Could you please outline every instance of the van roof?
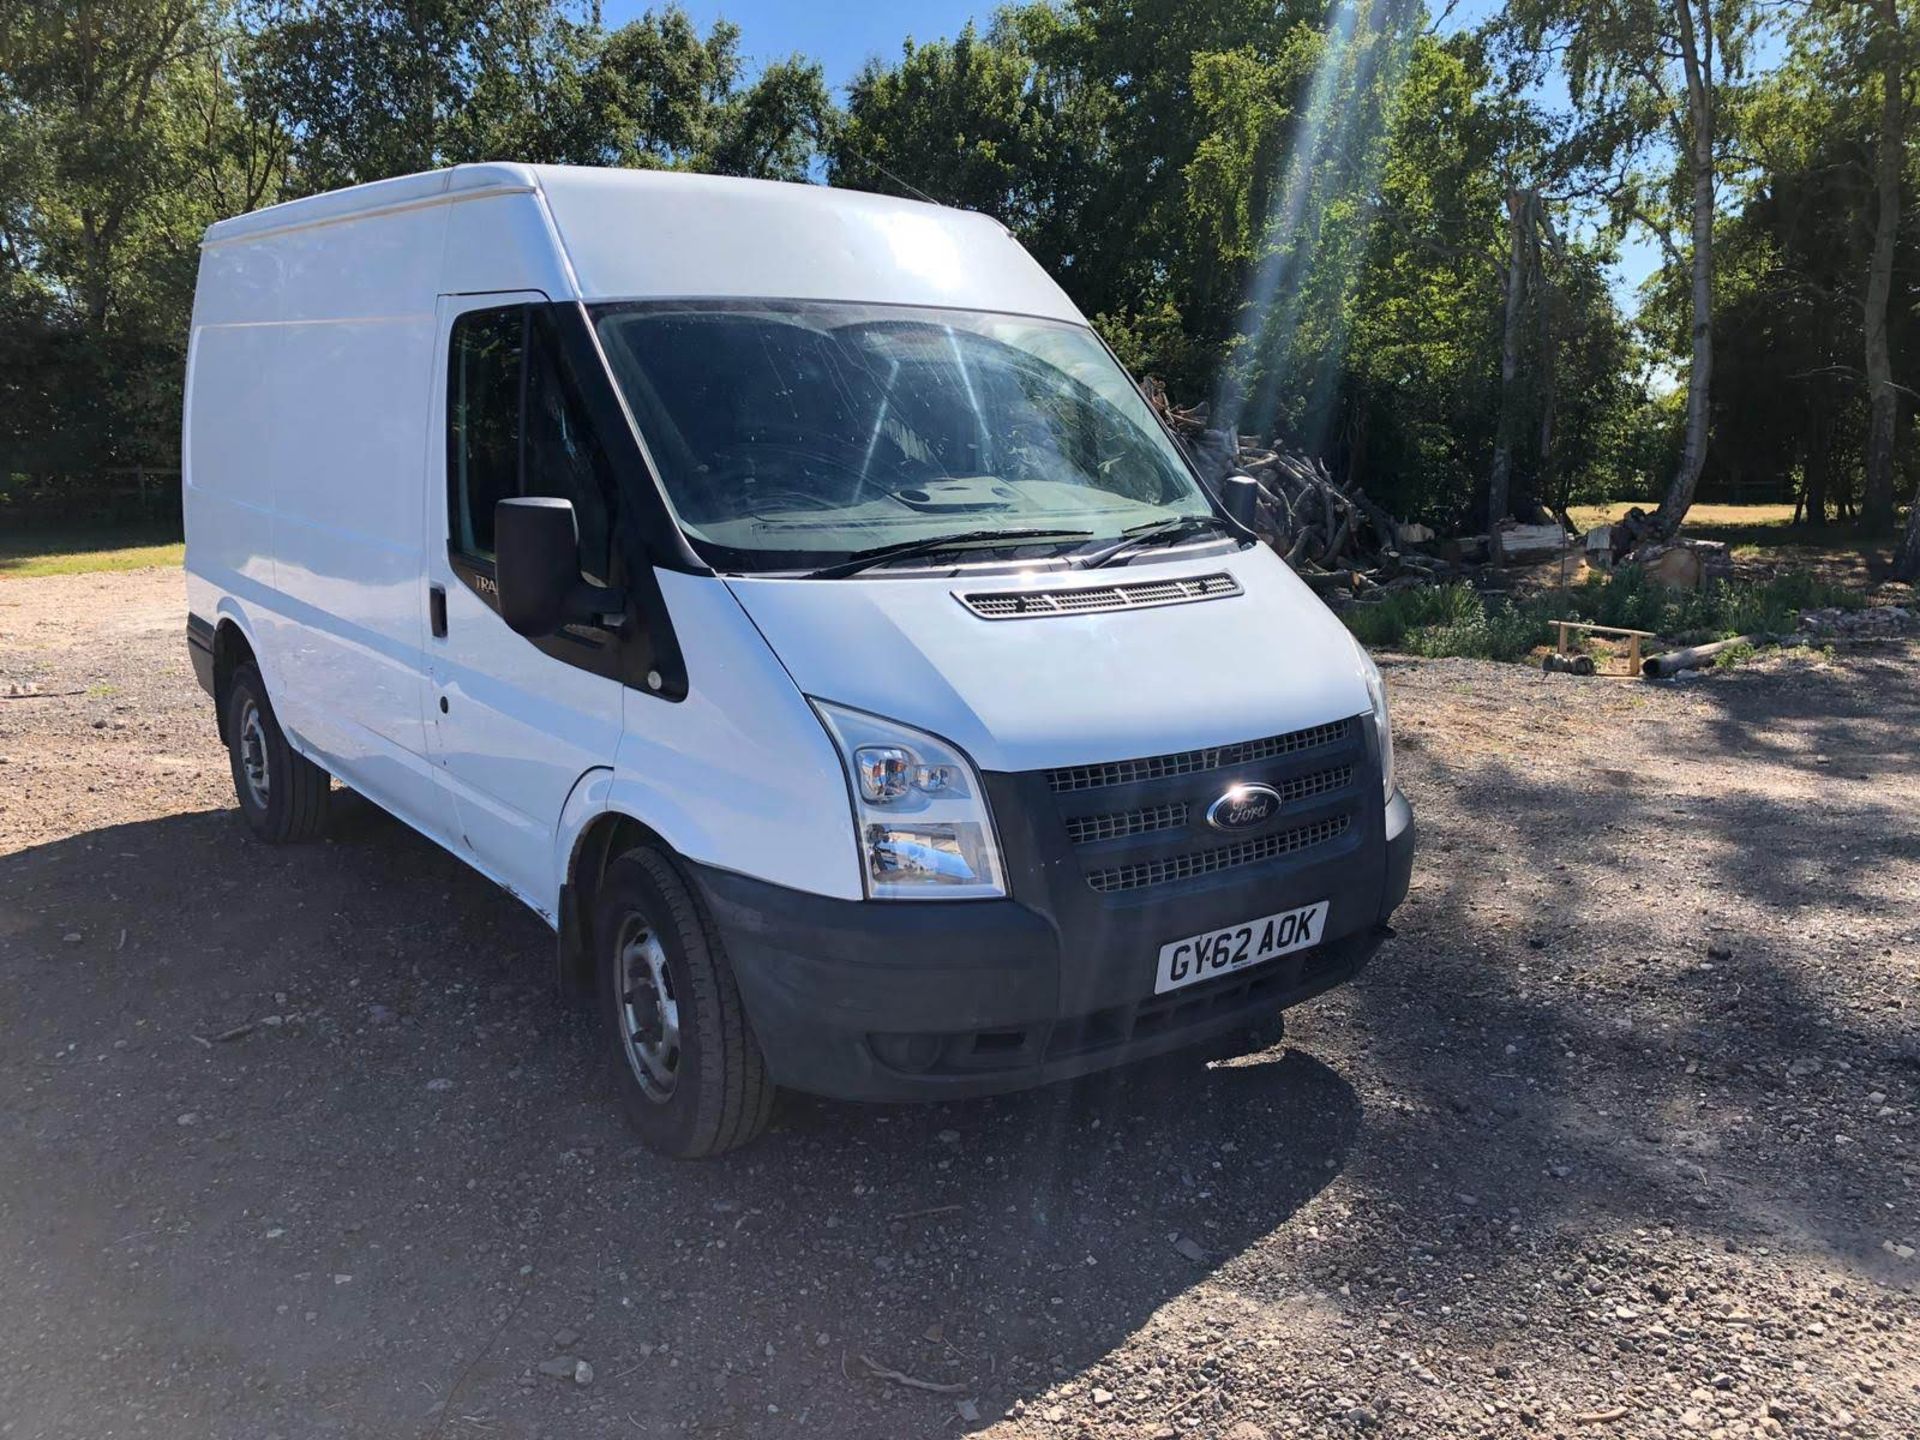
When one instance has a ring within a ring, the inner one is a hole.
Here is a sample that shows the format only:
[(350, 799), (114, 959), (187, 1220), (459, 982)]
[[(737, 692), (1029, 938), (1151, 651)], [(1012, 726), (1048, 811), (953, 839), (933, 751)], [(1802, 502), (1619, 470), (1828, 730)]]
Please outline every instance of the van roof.
[[(699, 175), (681, 171), (480, 163), (389, 179), (287, 202), (213, 224), (202, 241), (209, 250), (438, 206), (452, 206), (447, 262), (490, 248), (499, 252), (508, 226), (522, 260), (448, 283), (450, 289), (546, 288), (556, 298), (602, 299), (757, 295), (993, 309), (1084, 322), (1066, 295), (998, 221), (976, 212), (830, 186)], [(512, 196), (529, 196), (523, 220), (477, 200), (512, 204)]]
[(202, 243), (209, 245), (297, 228), (361, 217), (373, 213), (436, 203), (486, 193), (528, 192), (538, 188), (532, 166), (502, 163), (467, 164), (366, 183), (279, 203), (212, 223), (205, 232)]
[(817, 184), (764, 180), (655, 169), (526, 164), (514, 162), (478, 162), (374, 181), (283, 202), (212, 223), (204, 233), (202, 244), (213, 244), (400, 209), (512, 193), (539, 193), (551, 197), (591, 189), (615, 188), (632, 195), (698, 197), (712, 201), (789, 191), (790, 200), (801, 205), (883, 207), (934, 215), (965, 216), (1000, 223), (978, 213), (930, 203)]

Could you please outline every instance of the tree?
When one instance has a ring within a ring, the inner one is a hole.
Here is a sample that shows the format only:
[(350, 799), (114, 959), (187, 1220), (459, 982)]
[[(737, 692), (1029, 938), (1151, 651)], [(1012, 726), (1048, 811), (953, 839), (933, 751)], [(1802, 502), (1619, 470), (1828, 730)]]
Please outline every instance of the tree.
[(820, 65), (797, 55), (766, 67), (749, 88), (729, 95), (719, 108), (712, 145), (702, 158), (702, 168), (721, 174), (799, 182), (808, 180), (813, 159), (829, 142), (837, 114)]
[(1496, 565), (1501, 561), (1498, 524), (1510, 514), (1510, 476), (1517, 418), (1516, 387), (1530, 255), (1529, 242), (1536, 223), (1537, 192), (1514, 190), (1507, 195), (1510, 241), (1505, 290), (1500, 368), (1500, 422), (1489, 482), (1487, 513), (1490, 555)]
[(0, 301), (6, 315), (8, 362), (0, 371), (0, 440), (17, 468), (73, 472), (97, 466), (170, 462), (178, 431), (177, 384), (201, 231), (235, 197), (248, 204), (277, 195), (280, 148), (242, 119), (230, 79), (237, 32), (215, 0), (0, 0)]
[[(1758, 23), (1751, 0), (1520, 0), (1511, 0), (1498, 24), (1519, 52), (1538, 66), (1557, 62), (1564, 70), (1576, 117), (1572, 150), (1594, 173), (1606, 177), (1598, 190), (1619, 221), (1642, 224), (1659, 238), (1671, 262), (1689, 273), (1690, 337), (1685, 430), (1681, 454), (1652, 525), (1657, 536), (1670, 536), (1690, 509), (1707, 455), (1713, 364), (1713, 249), (1716, 197), (1725, 142), (1723, 90), (1743, 72), (1745, 51)], [(1689, 240), (1684, 251), (1674, 234), (1676, 217), (1685, 216)]]
[(318, 191), (432, 168), (448, 155), (455, 135), (484, 133), (496, 116), (528, 108), (524, 68), (510, 65), (516, 51), (549, 44), (554, 37), (547, 0), (266, 0), (251, 17), (262, 35), (258, 68), (249, 79), (254, 105), (274, 115), (292, 137), (299, 187)]
[(16, 140), (40, 156), (44, 192), (21, 199), (34, 210), (32, 241), (16, 233), (16, 242), (37, 245), (50, 269), (69, 285), (90, 324), (103, 330), (116, 315), (130, 283), (138, 227), (188, 169), (180, 110), (189, 70), (209, 49), (214, 16), (202, 1), (72, 0), (55, 4), (0, 0), (0, 36), (9, 88), (26, 121), (17, 127)]
[(1901, 182), (1905, 163), (1906, 89), (1909, 78), (1908, 51), (1897, 0), (1873, 0), (1869, 55), (1876, 60), (1881, 95), (1874, 167), (1876, 218), (1864, 303), (1864, 345), (1871, 411), (1861, 523), (1866, 534), (1889, 534), (1894, 528), (1894, 448), (1899, 419), (1899, 392), (1894, 382), (1889, 341), (1888, 311), (1901, 212)]
[[(1904, 428), (1899, 386), (1875, 384), (1876, 370), (1893, 379), (1902, 357), (1920, 354), (1920, 313), (1884, 298), (1907, 293), (1920, 273), (1920, 227), (1883, 223), (1899, 206), (1884, 204), (1884, 113), (1866, 8), (1855, 0), (1836, 0), (1811, 8), (1794, 27), (1782, 64), (1747, 88), (1740, 101), (1741, 148), (1750, 159), (1717, 233), (1715, 426), (1709, 473), (1715, 480), (1771, 480), (1782, 492), (1791, 487), (1810, 524), (1855, 517), (1877, 503), (1888, 515), (1874, 527), (1885, 534), (1901, 478)], [(1643, 311), (1653, 325), (1676, 331), (1686, 302), (1671, 284), (1661, 286)], [(1892, 436), (1876, 440), (1875, 428), (1888, 425)]]
[(770, 178), (803, 179), (833, 111), (820, 66), (797, 57), (774, 64), (747, 84), (737, 27), (721, 20), (702, 36), (678, 5), (652, 11), (610, 33), (564, 0), (269, 0), (256, 16), (260, 54), (249, 85), (253, 103), (292, 136), (294, 168), (302, 190), (321, 190), (462, 162), (496, 160), (691, 169)]
[(1920, 586), (1920, 482), (1917, 483), (1903, 539), (1895, 554), (1892, 570), (1894, 577)]
[(983, 34), (970, 23), (953, 39), (921, 44), (908, 40), (894, 65), (870, 61), (849, 88), (847, 112), (827, 154), (829, 183), (896, 193), (914, 193), (995, 216), (1045, 261), (1056, 265), (1069, 253), (1061, 218), (1075, 199), (1050, 79), (1010, 16), (1004, 16)]

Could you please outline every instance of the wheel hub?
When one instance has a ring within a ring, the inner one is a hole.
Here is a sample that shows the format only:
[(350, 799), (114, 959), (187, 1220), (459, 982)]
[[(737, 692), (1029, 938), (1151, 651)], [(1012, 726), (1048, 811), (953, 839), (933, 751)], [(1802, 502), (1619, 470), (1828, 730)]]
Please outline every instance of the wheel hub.
[(267, 744), (262, 716), (258, 704), (249, 700), (243, 711), (240, 723), (240, 743), (243, 779), (254, 805), (263, 810), (267, 807), (270, 794), (270, 781)]
[(677, 1083), (681, 1054), (679, 1009), (666, 953), (652, 927), (637, 915), (624, 922), (618, 941), (616, 976), (622, 1046), (629, 1066), (645, 1095), (662, 1104), (671, 1096)]

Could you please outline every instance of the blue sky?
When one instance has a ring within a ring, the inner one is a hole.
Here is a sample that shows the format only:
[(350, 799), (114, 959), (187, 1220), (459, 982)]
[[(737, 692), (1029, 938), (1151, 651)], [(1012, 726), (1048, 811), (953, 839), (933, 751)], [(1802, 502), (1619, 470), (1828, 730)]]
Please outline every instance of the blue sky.
[[(742, 54), (755, 66), (799, 52), (822, 61), (830, 85), (843, 88), (871, 57), (894, 59), (907, 35), (920, 42), (954, 35), (971, 18), (983, 26), (997, 7), (997, 0), (982, 4), (964, 0), (680, 0), (702, 31), (722, 17), (740, 27)], [(1631, 235), (1623, 247), (1615, 282), (1624, 303), (1631, 305), (1639, 284), (1657, 268), (1661, 254), (1652, 238)], [(1496, 8), (1499, 0), (1459, 0), (1447, 19), (1449, 30), (1477, 24)], [(603, 0), (603, 21), (611, 28), (637, 17), (649, 8), (648, 0)], [(1446, 0), (1428, 0), (1437, 13)]]
[[(907, 34), (921, 41), (953, 36), (972, 17), (984, 24), (996, 5), (967, 3), (963, 0), (681, 0), (682, 6), (703, 31), (717, 19), (728, 19), (742, 30), (741, 51), (753, 63), (777, 60), (797, 51), (822, 61), (831, 85), (844, 86), (873, 55), (892, 60)], [(651, 7), (645, 0), (603, 0), (603, 20), (611, 28), (637, 17)]]

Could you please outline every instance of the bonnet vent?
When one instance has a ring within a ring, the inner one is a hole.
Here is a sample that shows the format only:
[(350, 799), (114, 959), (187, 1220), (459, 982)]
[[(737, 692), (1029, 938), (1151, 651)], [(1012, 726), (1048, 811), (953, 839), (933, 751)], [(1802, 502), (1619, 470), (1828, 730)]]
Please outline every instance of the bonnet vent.
[(1206, 575), (1043, 590), (1004, 590), (954, 594), (961, 603), (984, 620), (1008, 620), (1138, 609), (1224, 598), (1242, 594), (1242, 587), (1230, 573), (1218, 573)]

